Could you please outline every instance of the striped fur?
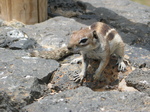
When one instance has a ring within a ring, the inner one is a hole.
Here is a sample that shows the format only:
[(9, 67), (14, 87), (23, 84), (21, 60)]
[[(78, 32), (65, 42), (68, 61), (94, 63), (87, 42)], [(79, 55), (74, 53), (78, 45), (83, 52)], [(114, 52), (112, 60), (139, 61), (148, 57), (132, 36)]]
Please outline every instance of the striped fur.
[(71, 37), (70, 41), (68, 45), (68, 49), (73, 50), (71, 51), (81, 52), (83, 58), (82, 59), (82, 65), (83, 63), (82, 72), (76, 77), (75, 81), (79, 81), (78, 80), (82, 81), (82, 80), (85, 76), (87, 64), (87, 58), (95, 59), (99, 59), (102, 60), (100, 64), (98, 69), (96, 71), (94, 77), (97, 80), (99, 80), (102, 72), (108, 63), (111, 54), (116, 54), (118, 57), (118, 69), (120, 70), (124, 70), (126, 67), (123, 61), (124, 51), (124, 44), (122, 40), (120, 35), (118, 34), (116, 30), (110, 27), (106, 24), (101, 22), (97, 22), (86, 28), (83, 28), (78, 31), (74, 32)]

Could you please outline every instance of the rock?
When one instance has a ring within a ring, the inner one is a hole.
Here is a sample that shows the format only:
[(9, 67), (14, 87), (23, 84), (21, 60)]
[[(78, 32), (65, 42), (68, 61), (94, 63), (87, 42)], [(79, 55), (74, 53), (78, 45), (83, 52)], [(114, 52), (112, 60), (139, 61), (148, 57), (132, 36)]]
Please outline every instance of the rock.
[(47, 83), (48, 83), (52, 73), (53, 72), (59, 67), (59, 63), (53, 60), (49, 60), (38, 58), (30, 58), (25, 51), (19, 51), (15, 50), (15, 51), (12, 50), (0, 49), (0, 66), (1, 64), (0, 71), (0, 85), (1, 85), (0, 89), (1, 91), (5, 91), (11, 98), (14, 101), (21, 107), (33, 102), (36, 99), (43, 96), (48, 91)]
[[(4, 110), (1, 111), (19, 111), (26, 105), (25, 109), (30, 112), (35, 111), (39, 112), (44, 111), (96, 111), (150, 111), (149, 82), (149, 70), (150, 66), (149, 62), (150, 46), (150, 29), (149, 24), (150, 8), (148, 7), (137, 4), (128, 0), (112, 0), (114, 1), (106, 0), (81, 0), (77, 2), (73, 0), (69, 1), (63, 0), (48, 0), (53, 9), (49, 9), (50, 14), (58, 15), (61, 14), (65, 16), (76, 16), (71, 18), (59, 16), (50, 19), (44, 22), (33, 25), (26, 25), (19, 23), (13, 23), (9, 25), (2, 25), (0, 28), (0, 83), (0, 91), (6, 91), (1, 95), (4, 95), (4, 100), (2, 99)], [(80, 87), (81, 85), (72, 81), (72, 76), (79, 73), (81, 69), (80, 64), (70, 65), (70, 61), (75, 57), (71, 56), (61, 61), (61, 67), (59, 63), (53, 60), (49, 60), (38, 58), (32, 58), (28, 56), (29, 49), (34, 48), (40, 50), (55, 50), (55, 48), (59, 48), (67, 45), (69, 39), (72, 32), (81, 28), (93, 24), (91, 23), (101, 21), (106, 23), (117, 30), (126, 44), (125, 55), (130, 61), (132, 66), (137, 67), (133, 73), (129, 74), (133, 69), (129, 66), (126, 72), (122, 73), (117, 71), (116, 60), (113, 60), (104, 71), (104, 80), (97, 82), (93, 81), (92, 76), (98, 63), (94, 61), (92, 66), (87, 73), (88, 75), (84, 80), (82, 85), (87, 87)], [(121, 81), (123, 81), (126, 76), (126, 82), (120, 83), (120, 91), (116, 86)], [(16, 32), (13, 37), (9, 35), (11, 31)], [(140, 91), (132, 92), (128, 92), (136, 89)], [(105, 85), (110, 85), (105, 88), (104, 89)], [(115, 88), (111, 88), (111, 86), (115, 86)], [(5, 93), (8, 98), (5, 98)], [(10, 103), (6, 102), (7, 99)], [(124, 83), (128, 85), (124, 86)], [(127, 86), (133, 86), (131, 88)], [(112, 89), (114, 91), (108, 91)], [(21, 34), (24, 36), (19, 36)], [(34, 104), (29, 105), (30, 103)]]
[(131, 86), (142, 92), (147, 93), (149, 96), (150, 94), (150, 74), (149, 76), (150, 72), (150, 69), (146, 68), (143, 68), (141, 69), (138, 68), (136, 69), (132, 72), (128, 76), (125, 80), (126, 80), (128, 86)]
[(19, 108), (15, 108), (16, 104), (16, 103), (11, 100), (11, 99), (5, 92), (1, 91), (0, 91), (0, 112), (19, 112), (18, 109)]
[(72, 17), (80, 15), (85, 12), (86, 8), (86, 5), (81, 2), (82, 1), (70, 0), (69, 1), (63, 0), (48, 0), (48, 7), (49, 11), (48, 9), (48, 15), (51, 17), (60, 15), (58, 16), (71, 17)]
[(127, 92), (134, 91), (139, 91), (137, 90), (133, 87), (128, 87), (124, 78), (119, 84), (118, 89), (120, 91), (129, 91)]
[(144, 93), (136, 92), (124, 92), (112, 91), (98, 92), (94, 92), (88, 88), (84, 87), (78, 87), (80, 88), (76, 89), (59, 93), (59, 94), (50, 95), (46, 97), (43, 99), (41, 99), (34, 103), (23, 108), (24, 112), (25, 110), (28, 112), (52, 112), (61, 112), (59, 111), (68, 112), (91, 112), (95, 111), (96, 112), (105, 111), (109, 112), (116, 111), (149, 111), (150, 107), (149, 101), (150, 103), (150, 98), (146, 95)]
[(36, 41), (33, 39), (28, 38), (28, 39), (23, 40), (25, 39), (14, 42), (10, 45), (9, 44), (9, 48), (14, 50), (15, 49), (31, 49), (35, 47), (36, 45)]
[(52, 79), (51, 80), (50, 84), (52, 84), (52, 87), (50, 89), (54, 90), (55, 92), (64, 91), (69, 89), (73, 89), (79, 87), (80, 85), (79, 83), (75, 83), (73, 80), (73, 77), (72, 76), (76, 74), (80, 73), (80, 66), (76, 64), (74, 65), (69, 64), (65, 64), (61, 66), (54, 74)]
[(141, 47), (138, 47), (130, 46), (126, 44), (125, 50), (126, 48), (125, 52), (126, 53), (124, 54), (129, 56), (130, 63), (131, 61), (132, 66), (139, 68), (142, 68), (142, 66), (145, 67), (150, 68), (150, 55), (149, 57), (150, 51)]
[(17, 30), (12, 30), (8, 32), (7, 31), (7, 36), (13, 38), (17, 39), (20, 38), (24, 38), (25, 37), (24, 33), (19, 30), (15, 29)]
[[(4, 27), (1, 32), (3, 33), (1, 34), (0, 37), (0, 47), (14, 49), (30, 49), (35, 47), (36, 45), (36, 41), (34, 39), (28, 38), (28, 36), (20, 30), (9, 27)], [(3, 30), (7, 30), (5, 31), (3, 32)]]
[[(147, 24), (149, 21), (150, 10), (148, 6), (141, 5), (129, 0), (125, 0), (121, 1), (119, 0), (115, 0), (115, 4), (114, 1), (107, 0), (103, 1), (91, 0), (93, 1), (89, 0), (79, 0), (86, 4), (86, 5), (88, 11), (93, 11), (94, 9), (94, 11), (99, 8), (106, 10), (112, 11), (121, 16), (128, 19), (130, 22), (130, 20), (136, 23), (138, 23)], [(111, 14), (109, 15), (106, 14), (102, 12), (104, 11), (98, 13), (102, 14), (98, 16), (109, 16), (111, 18), (111, 16), (110, 16), (113, 13), (109, 13)], [(112, 19), (111, 21), (122, 21), (122, 20), (118, 18), (118, 20), (116, 20), (116, 18)], [(139, 17), (139, 13), (141, 14)], [(138, 10), (135, 10), (136, 9)]]

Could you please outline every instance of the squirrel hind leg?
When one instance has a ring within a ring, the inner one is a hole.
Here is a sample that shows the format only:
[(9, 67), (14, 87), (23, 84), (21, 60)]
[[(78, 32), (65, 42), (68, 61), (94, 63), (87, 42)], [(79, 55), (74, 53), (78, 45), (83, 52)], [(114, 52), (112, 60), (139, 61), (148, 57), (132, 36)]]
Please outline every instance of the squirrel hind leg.
[(115, 51), (114, 53), (117, 55), (118, 59), (117, 63), (118, 65), (118, 70), (121, 71), (125, 71), (126, 70), (126, 66), (123, 60), (124, 58), (124, 43), (121, 43), (119, 47), (118, 45), (118, 47)]

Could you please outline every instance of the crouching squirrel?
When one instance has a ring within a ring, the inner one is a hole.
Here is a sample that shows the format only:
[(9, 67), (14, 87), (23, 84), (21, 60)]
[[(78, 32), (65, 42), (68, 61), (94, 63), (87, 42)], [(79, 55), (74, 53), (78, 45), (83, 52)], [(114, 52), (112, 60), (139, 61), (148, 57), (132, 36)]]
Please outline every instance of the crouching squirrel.
[[(100, 80), (102, 75), (101, 75), (103, 71), (107, 65), (109, 61), (111, 55), (115, 54), (117, 56), (118, 60), (117, 65), (118, 63), (118, 70), (123, 71), (125, 70), (126, 66), (124, 62), (123, 63), (124, 53), (124, 49), (125, 45), (121, 37), (117, 32), (115, 29), (111, 28), (106, 24), (101, 22), (97, 22), (86, 28), (83, 28), (78, 31), (73, 32), (73, 33), (69, 42), (68, 47), (69, 50), (75, 52), (80, 52), (82, 56), (82, 70), (80, 74), (76, 75), (74, 80), (77, 82), (78, 81), (82, 82), (83, 78), (86, 76), (86, 72), (88, 64), (88, 59), (94, 59), (101, 60), (98, 68), (95, 72), (94, 76), (93, 76), (95, 80)], [(73, 60), (76, 61), (80, 59), (78, 59)]]

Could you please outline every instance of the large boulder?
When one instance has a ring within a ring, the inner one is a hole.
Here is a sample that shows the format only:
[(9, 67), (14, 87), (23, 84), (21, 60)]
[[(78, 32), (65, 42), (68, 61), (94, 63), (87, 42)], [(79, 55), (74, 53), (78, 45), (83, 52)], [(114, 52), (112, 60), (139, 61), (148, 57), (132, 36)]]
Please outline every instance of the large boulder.
[(44, 98), (45, 99), (40, 99), (36, 102), (30, 105), (23, 108), (24, 111), (31, 112), (75, 112), (94, 112), (92, 111), (98, 112), (105, 111), (109, 112), (116, 111), (124, 111), (122, 112), (129, 111), (143, 111), (148, 112), (150, 108), (150, 103), (149, 105), (150, 99), (150, 97), (146, 96), (144, 93), (136, 92), (126, 92), (112, 91), (98, 92), (94, 92), (88, 88), (84, 87), (79, 87), (78, 89), (62, 92), (58, 94), (50, 95)]
[(48, 60), (44, 59), (32, 58), (28, 57), (27, 53), (28, 52), (15, 50), (16, 51), (4, 49), (0, 49), (0, 66), (1, 64), (0, 71), (0, 91), (5, 91), (7, 95), (21, 107), (31, 103), (38, 98), (44, 95), (48, 90), (47, 83), (48, 83), (52, 73), (53, 72), (59, 67), (59, 63), (54, 60)]

